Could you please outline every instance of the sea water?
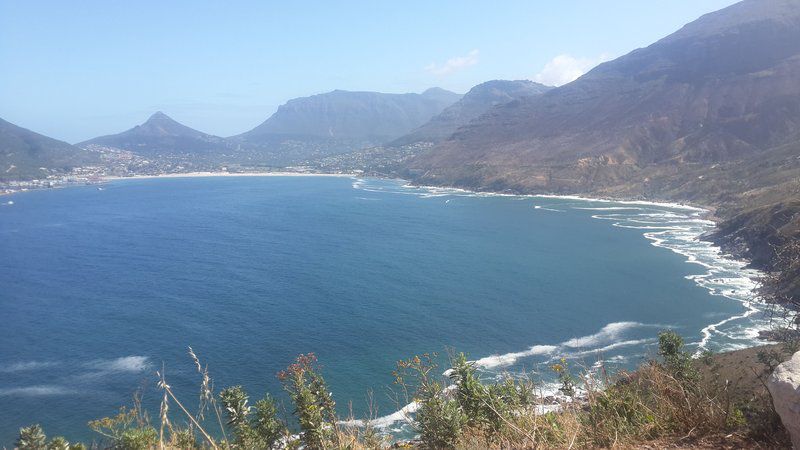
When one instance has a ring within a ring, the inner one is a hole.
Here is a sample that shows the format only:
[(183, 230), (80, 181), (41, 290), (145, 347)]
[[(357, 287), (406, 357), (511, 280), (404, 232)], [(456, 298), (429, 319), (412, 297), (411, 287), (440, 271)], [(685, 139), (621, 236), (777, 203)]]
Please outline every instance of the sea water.
[(342, 415), (374, 416), (385, 430), (402, 430), (404, 399), (394, 394), (392, 372), (398, 360), (426, 352), (464, 351), (486, 377), (526, 372), (540, 381), (543, 390), (552, 389), (549, 365), (564, 357), (574, 366), (632, 367), (653, 354), (658, 331), (672, 329), (683, 335), (693, 351), (731, 349), (754, 345), (763, 320), (752, 297), (754, 272), (697, 237), (713, 228), (700, 209), (675, 205), (539, 196), (504, 196), (408, 186), (403, 181), (338, 177), (212, 177), (114, 181), (99, 190), (94, 186), (24, 192), (1, 199), (0, 210), (0, 445), (12, 445), (19, 427), (40, 422), (49, 435), (62, 434), (73, 440), (95, 438), (86, 426), (88, 420), (114, 414), (138, 390), (155, 420), (159, 401), (155, 371), (163, 371), (177, 396), (194, 411), (201, 381), (186, 350), (190, 345), (207, 366), (216, 389), (241, 383), (255, 399), (268, 392), (284, 400), (276, 374), (301, 353), (316, 353)]

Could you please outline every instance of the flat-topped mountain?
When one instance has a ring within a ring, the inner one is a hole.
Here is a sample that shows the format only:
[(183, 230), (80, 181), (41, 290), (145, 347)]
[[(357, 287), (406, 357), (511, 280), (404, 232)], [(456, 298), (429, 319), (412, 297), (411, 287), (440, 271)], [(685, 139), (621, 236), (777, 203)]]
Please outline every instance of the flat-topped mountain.
[(98, 162), (97, 156), (87, 151), (62, 141), (51, 138), (18, 126), (4, 120), (0, 119), (0, 180), (19, 180), (45, 177), (52, 172), (63, 172), (80, 165)]
[[(374, 92), (356, 92), (340, 90), (291, 100), (280, 106), (272, 116), (254, 129), (235, 137), (245, 143), (280, 153), (282, 149), (296, 148), (298, 157), (304, 154), (320, 154), (341, 152), (385, 143), (404, 135), (422, 125), (460, 99), (460, 95), (434, 87), (422, 93), (390, 94)], [(309, 151), (303, 152), (304, 147)]]
[(419, 142), (439, 142), (451, 136), (457, 129), (482, 115), (495, 106), (502, 105), (521, 98), (542, 94), (553, 88), (527, 80), (493, 80), (476, 85), (458, 101), (445, 109), (425, 124), (414, 130), (410, 133), (394, 141), (391, 145), (401, 145)]
[(467, 185), (471, 187), (506, 188), (530, 191), (593, 192), (637, 184), (640, 193), (645, 193), (647, 180), (659, 176), (658, 171), (689, 164), (709, 164), (738, 160), (800, 138), (800, 0), (748, 0), (706, 15), (656, 43), (599, 66), (572, 83), (536, 96), (523, 98), (496, 107), (464, 127), (428, 153), (418, 157), (408, 165), (411, 174), (428, 183)]
[(176, 121), (160, 111), (155, 113), (144, 123), (121, 133), (94, 138), (76, 145), (83, 147), (94, 145), (105, 146), (130, 151), (145, 156), (149, 156), (169, 154), (210, 154), (223, 151), (228, 148), (228, 144), (223, 138), (207, 134), (191, 128)]

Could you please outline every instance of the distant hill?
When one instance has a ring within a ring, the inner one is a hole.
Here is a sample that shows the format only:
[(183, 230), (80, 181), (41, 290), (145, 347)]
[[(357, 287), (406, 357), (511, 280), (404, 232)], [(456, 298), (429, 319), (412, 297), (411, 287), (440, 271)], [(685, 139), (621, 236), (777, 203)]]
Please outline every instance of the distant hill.
[(0, 181), (33, 179), (38, 178), (44, 178), (49, 174), (54, 173), (65, 172), (74, 167), (98, 162), (97, 156), (87, 151), (62, 141), (51, 138), (17, 126), (4, 120), (0, 119)]
[(105, 146), (130, 151), (143, 156), (150, 156), (180, 154), (190, 154), (208, 156), (228, 150), (230, 145), (225, 139), (198, 131), (184, 125), (174, 120), (162, 112), (156, 112), (144, 123), (121, 133), (94, 138), (76, 145), (83, 147), (91, 145)]
[(233, 138), (239, 141), (272, 152), (278, 158), (281, 153), (292, 152), (293, 158), (342, 152), (382, 144), (404, 135), (422, 125), (460, 99), (460, 95), (438, 88), (432, 88), (422, 93), (390, 94), (371, 92), (356, 92), (337, 90), (327, 93), (294, 99), (279, 107), (276, 113), (252, 130)]
[(599, 66), (572, 83), (533, 97), (522, 98), (497, 107), (457, 131), (452, 137), (408, 164), (409, 174), (427, 183), (454, 184), (480, 188), (587, 193), (617, 190), (636, 185), (631, 191), (649, 195), (646, 182), (683, 165), (736, 161), (800, 138), (800, 0), (748, 0), (702, 17), (656, 43)]
[(457, 102), (446, 108), (428, 122), (414, 130), (410, 133), (395, 140), (390, 144), (395, 146), (423, 142), (439, 142), (451, 136), (456, 130), (472, 121), (496, 106), (505, 104), (517, 99), (542, 94), (553, 88), (527, 80), (493, 80), (475, 86)]

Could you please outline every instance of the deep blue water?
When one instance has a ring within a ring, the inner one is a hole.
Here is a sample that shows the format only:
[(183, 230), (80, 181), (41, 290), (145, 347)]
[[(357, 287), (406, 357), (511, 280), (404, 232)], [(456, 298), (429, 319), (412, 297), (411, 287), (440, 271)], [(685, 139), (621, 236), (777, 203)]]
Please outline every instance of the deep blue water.
[[(164, 366), (168, 380), (185, 403), (195, 405), (200, 382), (185, 348), (190, 344), (208, 366), (217, 387), (243, 383), (254, 397), (281, 390), (275, 375), (299, 353), (316, 352), (343, 413), (350, 400), (357, 415), (365, 411), (368, 390), (372, 390), (381, 415), (396, 410), (387, 393), (395, 361), (423, 352), (443, 352), (450, 346), (478, 359), (514, 352), (501, 363), (484, 358), (488, 370), (534, 369), (555, 357), (570, 355), (590, 365), (601, 353), (622, 365), (640, 361), (659, 329), (674, 327), (691, 342), (700, 342), (703, 327), (746, 311), (740, 302), (710, 292), (688, 277), (706, 275), (706, 267), (686, 263), (686, 257), (664, 248), (654, 247), (641, 230), (593, 218), (599, 211), (576, 208), (614, 206), (575, 200), (477, 196), (403, 188), (398, 181), (319, 177), (250, 177), (125, 180), (104, 185), (27, 192), (0, 198), (0, 444), (11, 445), (20, 426), (39, 422), (49, 435), (64, 434), (73, 439), (91, 439), (86, 421), (116, 412), (139, 386), (145, 386), (145, 404), (158, 403), (154, 371)], [(743, 318), (708, 346), (743, 345), (748, 324)], [(670, 209), (648, 207), (656, 221), (669, 219)], [(721, 276), (713, 281), (723, 290), (728, 280)]]

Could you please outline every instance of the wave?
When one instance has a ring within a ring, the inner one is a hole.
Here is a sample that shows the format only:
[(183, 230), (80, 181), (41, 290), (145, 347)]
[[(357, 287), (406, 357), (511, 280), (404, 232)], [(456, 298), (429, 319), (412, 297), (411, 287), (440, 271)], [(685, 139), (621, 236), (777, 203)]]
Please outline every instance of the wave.
[(518, 352), (513, 352), (500, 355), (491, 355), (474, 361), (475, 365), (487, 369), (492, 369), (500, 367), (505, 367), (513, 365), (520, 359), (533, 356), (551, 354), (555, 353), (560, 347), (552, 345), (534, 345), (527, 350)]
[(36, 385), (32, 386), (7, 388), (0, 388), (0, 397), (16, 396), (19, 397), (32, 397), (55, 396), (72, 395), (77, 393), (76, 390), (61, 386), (55, 385)]
[[(703, 327), (700, 331), (700, 340), (696, 343), (697, 354), (713, 346), (721, 350), (731, 350), (760, 344), (758, 339), (759, 331), (768, 328), (768, 322), (755, 316), (764, 310), (764, 305), (755, 299), (754, 291), (757, 286), (756, 279), (762, 275), (758, 270), (748, 268), (745, 261), (737, 260), (725, 255), (719, 247), (700, 238), (715, 227), (715, 223), (702, 217), (707, 211), (701, 209), (683, 210), (667, 209), (671, 206), (666, 205), (661, 208), (652, 207), (642, 208), (626, 213), (595, 214), (592, 218), (612, 221), (614, 227), (642, 230), (645, 238), (651, 241), (653, 246), (667, 249), (684, 257), (687, 263), (698, 265), (705, 269), (705, 273), (685, 276), (712, 295), (721, 296), (741, 304), (744, 311)], [(737, 332), (725, 331), (728, 326), (735, 328)]]
[(147, 356), (126, 356), (113, 359), (100, 359), (83, 364), (84, 367), (93, 371), (85, 375), (92, 376), (104, 375), (118, 373), (137, 373), (145, 371), (150, 365)]
[(555, 209), (553, 208), (549, 208), (539, 205), (533, 205), (534, 209), (541, 210), (549, 211), (554, 212), (564, 212), (564, 210)]
[(53, 367), (59, 365), (59, 363), (52, 361), (27, 361), (23, 362), (19, 362), (15, 363), (5, 366), (0, 367), (0, 373), (12, 373), (26, 371), (33, 371), (45, 368)]

